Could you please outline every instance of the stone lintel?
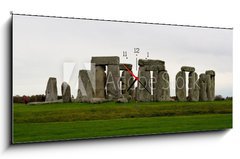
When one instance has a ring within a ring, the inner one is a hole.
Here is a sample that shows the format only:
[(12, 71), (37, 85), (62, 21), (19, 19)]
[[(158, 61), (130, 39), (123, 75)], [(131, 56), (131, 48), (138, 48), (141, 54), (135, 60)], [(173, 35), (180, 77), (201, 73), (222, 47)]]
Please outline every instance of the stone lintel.
[(181, 71), (192, 72), (196, 71), (195, 70), (195, 68), (194, 67), (186, 66), (182, 66), (181, 69)]
[(147, 59), (139, 59), (138, 64), (140, 66), (152, 65), (150, 66), (154, 65), (165, 65), (165, 62), (161, 60), (157, 60)]
[(121, 63), (120, 65), (119, 63), (119, 69), (122, 70), (127, 70), (124, 66), (124, 65), (130, 70), (132, 70), (132, 64)]
[(97, 57), (92, 57), (91, 62), (91, 63), (95, 63), (97, 65), (118, 65), (120, 60), (119, 61), (119, 57), (117, 56), (99, 56)]
[(215, 75), (215, 71), (211, 70), (207, 70), (205, 73), (208, 75), (216, 76)]

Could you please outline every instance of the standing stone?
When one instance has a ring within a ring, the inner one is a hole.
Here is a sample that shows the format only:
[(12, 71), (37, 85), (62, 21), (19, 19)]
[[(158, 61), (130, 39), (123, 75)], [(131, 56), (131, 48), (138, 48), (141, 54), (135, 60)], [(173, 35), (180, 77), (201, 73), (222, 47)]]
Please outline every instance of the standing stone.
[(160, 80), (158, 76), (159, 75), (159, 71), (153, 71), (153, 77), (152, 84), (153, 88), (152, 86), (153, 90), (153, 101), (161, 101), (158, 99), (159, 95), (159, 81), (160, 83), (159, 79)]
[(196, 72), (190, 72), (189, 75), (189, 87), (188, 85), (189, 89), (188, 91), (189, 97), (189, 101), (199, 101), (199, 91), (198, 80), (198, 76)]
[(139, 79), (143, 85), (143, 87), (138, 81), (137, 92), (137, 101), (148, 102), (146, 101), (151, 101), (151, 95), (148, 91), (152, 92), (151, 91), (151, 88), (150, 83), (151, 85), (151, 80), (150, 71), (145, 71), (145, 67), (144, 66), (140, 66), (142, 67), (139, 67), (138, 75)]
[(200, 89), (199, 94), (199, 100), (202, 101), (207, 101), (208, 100), (207, 95), (207, 78), (206, 74), (200, 74), (199, 81), (199, 85)]
[(161, 71), (158, 73), (157, 84), (156, 94), (157, 96), (156, 101), (169, 101), (170, 99), (170, 95), (169, 80), (169, 73), (168, 75), (167, 71)]
[(70, 85), (65, 82), (63, 82), (61, 86), (61, 89), (63, 102), (71, 102), (71, 92)]
[(108, 65), (107, 76), (106, 84), (107, 96), (108, 99), (118, 99), (120, 96), (120, 74), (119, 65)]
[(178, 101), (186, 101), (186, 78), (185, 71), (179, 71), (176, 76), (176, 97)]
[(206, 71), (207, 81), (207, 96), (209, 101), (214, 101), (215, 97), (215, 72), (211, 70), (207, 70), (209, 71)]
[(124, 70), (122, 73), (121, 79), (122, 83), (122, 94), (124, 95), (129, 94), (127, 95), (133, 96), (133, 94), (134, 86), (131, 87), (127, 93), (127, 90), (133, 82), (134, 81), (132, 76), (131, 76), (129, 72)]
[(51, 101), (56, 101), (58, 99), (57, 92), (57, 82), (56, 78), (50, 77), (48, 81), (46, 91), (45, 90), (46, 98), (45, 100), (46, 102)]
[(90, 70), (81, 70), (79, 71), (79, 75), (78, 79), (79, 77), (78, 90), (78, 95), (77, 99), (81, 99), (82, 97), (93, 98), (94, 96), (94, 90), (92, 85), (93, 83), (91, 81), (91, 75), (92, 75)]
[(106, 98), (106, 93), (105, 88), (106, 80), (105, 65), (96, 65), (95, 68), (96, 74), (95, 72), (96, 80), (96, 84), (95, 97), (98, 98)]

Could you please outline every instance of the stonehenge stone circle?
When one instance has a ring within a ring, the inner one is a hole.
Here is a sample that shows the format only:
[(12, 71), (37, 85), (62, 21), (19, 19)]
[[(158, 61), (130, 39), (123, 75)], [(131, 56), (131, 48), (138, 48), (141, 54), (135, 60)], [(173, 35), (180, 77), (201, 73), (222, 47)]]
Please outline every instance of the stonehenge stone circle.
[[(79, 81), (78, 98), (80, 102), (99, 103), (99, 101), (106, 101), (127, 102), (131, 99), (143, 102), (154, 101), (169, 101), (173, 100), (170, 96), (170, 92), (169, 75), (165, 67), (165, 62), (161, 60), (145, 59), (138, 59), (138, 73), (137, 88), (133, 84), (131, 89), (128, 89), (135, 79), (128, 70), (132, 71), (132, 64), (127, 64), (119, 63), (120, 61), (119, 57), (115, 56), (101, 56), (99, 57), (92, 57), (91, 62), (91, 70), (79, 70)], [(212, 70), (207, 70), (206, 72), (199, 75), (195, 72), (195, 68), (190, 66), (182, 66), (180, 71), (176, 75), (176, 100), (181, 101), (213, 101), (215, 97), (215, 72)], [(49, 79), (49, 80), (46, 92), (47, 97), (46, 100), (57, 100), (56, 78), (54, 84), (54, 79)], [(186, 73), (188, 73), (188, 90), (186, 88)], [(67, 84), (62, 84), (62, 92), (65, 88)], [(188, 91), (188, 97), (186, 97), (187, 91)]]
[(50, 77), (47, 84), (46, 91), (45, 90), (46, 97), (45, 101), (48, 102), (50, 101), (54, 101), (58, 100), (57, 89), (57, 82), (56, 78), (52, 77)]
[(176, 97), (178, 101), (184, 101), (188, 100), (186, 98), (186, 78), (185, 71), (179, 71), (176, 76)]
[(70, 85), (65, 82), (63, 82), (61, 86), (61, 89), (63, 102), (71, 102), (71, 92)]

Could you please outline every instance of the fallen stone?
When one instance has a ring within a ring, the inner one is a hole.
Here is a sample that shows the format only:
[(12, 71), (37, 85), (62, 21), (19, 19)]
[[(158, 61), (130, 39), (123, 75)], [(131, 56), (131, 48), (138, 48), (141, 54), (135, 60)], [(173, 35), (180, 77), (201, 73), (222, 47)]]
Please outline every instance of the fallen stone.
[(29, 102), (28, 105), (38, 105), (51, 104), (57, 103), (61, 103), (64, 101), (61, 99), (53, 101), (51, 101), (45, 102), (47, 101), (43, 102)]
[(96, 104), (108, 102), (111, 101), (109, 99), (101, 98), (93, 98), (83, 97), (78, 101), (82, 103), (87, 103)]
[(119, 103), (127, 103), (128, 101), (128, 99), (126, 98), (119, 98), (119, 100), (118, 98), (116, 102)]

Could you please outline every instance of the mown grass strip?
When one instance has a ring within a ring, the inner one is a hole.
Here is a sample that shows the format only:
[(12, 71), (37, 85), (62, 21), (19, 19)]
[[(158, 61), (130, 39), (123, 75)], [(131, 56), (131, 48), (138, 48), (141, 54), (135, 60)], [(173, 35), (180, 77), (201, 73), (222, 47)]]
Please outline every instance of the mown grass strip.
[(32, 106), (20, 104), (14, 104), (14, 123), (33, 123), (56, 122), (69, 122), (73, 121), (94, 120), (103, 120), (125, 118), (155, 117), (162, 116), (178, 116), (183, 115), (206, 114), (225, 114), (232, 113), (232, 101), (215, 101), (213, 102), (159, 102), (137, 103), (134, 102), (130, 103), (114, 103), (114, 102), (98, 104), (74, 103), (63, 103), (42, 105), (38, 105)]
[(106, 120), (81, 121), (69, 122), (63, 122), (41, 123), (14, 123), (14, 143), (30, 142), (51, 141), (71, 139), (85, 139), (89, 138), (112, 137), (123, 136), (156, 134), (169, 133), (189, 132), (196, 131), (203, 131), (227, 129), (232, 127), (232, 114), (206, 114), (204, 115), (180, 116), (157, 117), (135, 118), (116, 119)]

